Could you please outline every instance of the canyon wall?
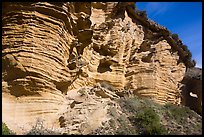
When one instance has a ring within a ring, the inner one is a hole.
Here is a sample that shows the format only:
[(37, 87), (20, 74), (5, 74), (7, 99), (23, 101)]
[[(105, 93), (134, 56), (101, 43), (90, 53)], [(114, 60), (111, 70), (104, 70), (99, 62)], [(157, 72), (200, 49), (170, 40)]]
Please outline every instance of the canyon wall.
[[(163, 104), (169, 102), (175, 104), (181, 104), (181, 89), (182, 85), (181, 80), (183, 79), (188, 62), (183, 60), (186, 54), (175, 42), (166, 28), (160, 26), (151, 20), (145, 19), (140, 14), (135, 12), (134, 6), (134, 2), (119, 3), (117, 2), (82, 2), (84, 3), (76, 2), (36, 2), (14, 3), (4, 2), (2, 9), (2, 80), (3, 120), (14, 130), (20, 132), (19, 127), (26, 125), (26, 129), (29, 129), (36, 119), (40, 117), (46, 120), (48, 126), (59, 127), (61, 123), (62, 115), (66, 115), (67, 121), (71, 119), (67, 118), (69, 114), (78, 115), (77, 109), (73, 110), (73, 100), (81, 105), (80, 109), (85, 111), (85, 113), (91, 117), (95, 117), (99, 122), (93, 128), (97, 127), (105, 117), (106, 109), (101, 113), (102, 108), (106, 108), (108, 104), (116, 98), (129, 94), (144, 97), (148, 97), (157, 102)], [(100, 90), (91, 100), (95, 100), (93, 111), (86, 112), (87, 105), (91, 102), (82, 101), (81, 103), (75, 98), (83, 99), (77, 91), (86, 88), (102, 86), (103, 85), (108, 85), (115, 88), (110, 92)], [(102, 103), (101, 100), (105, 100), (109, 103)], [(84, 133), (89, 133), (89, 130), (85, 130)], [(101, 116), (96, 117), (99, 112)]]

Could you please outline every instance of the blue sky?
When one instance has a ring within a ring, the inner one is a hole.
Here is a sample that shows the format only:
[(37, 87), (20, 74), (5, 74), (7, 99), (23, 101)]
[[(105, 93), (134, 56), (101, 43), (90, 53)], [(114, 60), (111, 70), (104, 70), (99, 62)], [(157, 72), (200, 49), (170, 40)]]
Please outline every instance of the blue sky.
[(197, 63), (196, 62), (196, 67), (202, 67), (202, 2), (136, 2), (137, 9), (142, 10), (146, 10), (147, 12), (147, 16), (152, 20), (163, 26), (165, 26), (171, 33), (175, 33), (178, 34), (179, 38), (182, 40), (183, 44), (187, 45), (192, 54), (192, 59), (195, 59)]

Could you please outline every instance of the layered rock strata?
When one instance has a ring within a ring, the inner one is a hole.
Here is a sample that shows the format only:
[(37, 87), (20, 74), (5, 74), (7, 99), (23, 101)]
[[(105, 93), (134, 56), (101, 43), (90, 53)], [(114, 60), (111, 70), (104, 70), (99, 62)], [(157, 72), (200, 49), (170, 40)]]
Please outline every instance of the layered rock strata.
[[(98, 122), (93, 129), (101, 124), (102, 119), (106, 119), (106, 111), (100, 112), (102, 108), (108, 107), (109, 103), (101, 104), (101, 101), (108, 102), (126, 94), (132, 94), (144, 97), (148, 97), (162, 104), (169, 102), (176, 104), (180, 104), (181, 95), (180, 94), (181, 81), (185, 72), (186, 66), (191, 66), (191, 62), (184, 60), (186, 55), (185, 51), (178, 46), (172, 38), (168, 30), (147, 19), (134, 12), (134, 2), (121, 3), (113, 2), (65, 2), (41, 2), (11, 3), (3, 2), (2, 19), (2, 58), (3, 66), (2, 70), (3, 106), (3, 120), (14, 130), (19, 132), (19, 126), (24, 125), (28, 130), (38, 117), (44, 118), (48, 126), (59, 127), (63, 118), (67, 121), (71, 120), (68, 116), (72, 114), (75, 115), (83, 112), (79, 112), (71, 106), (70, 100), (75, 101), (66, 96), (72, 96), (76, 94), (78, 90), (84, 87), (93, 87), (104, 82), (116, 89), (105, 92), (94, 90), (95, 94), (100, 94), (94, 100), (98, 97), (103, 98), (98, 103), (94, 103), (93, 99), (81, 104), (79, 100), (74, 102), (80, 104), (80, 110), (84, 110), (88, 118), (97, 117)], [(87, 106), (93, 103), (94, 107), (93, 111), (88, 111)], [(84, 130), (83, 133), (89, 133), (91, 129)], [(102, 113), (100, 117), (96, 115)], [(69, 125), (69, 122), (64, 125)]]

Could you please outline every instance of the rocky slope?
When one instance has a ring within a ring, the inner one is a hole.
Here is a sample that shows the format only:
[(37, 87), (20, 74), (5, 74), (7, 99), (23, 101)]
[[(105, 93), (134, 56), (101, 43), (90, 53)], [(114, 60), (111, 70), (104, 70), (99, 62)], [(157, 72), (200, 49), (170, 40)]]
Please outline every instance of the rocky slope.
[[(185, 73), (186, 67), (192, 67), (193, 63), (185, 58), (189, 54), (183, 50), (173, 38), (168, 30), (145, 18), (134, 10), (134, 2), (121, 3), (115, 2), (105, 2), (93, 3), (85, 2), (81, 3), (77, 2), (24, 2), (26, 3), (17, 2), (13, 3), (5, 2), (2, 7), (2, 61), (3, 65), (2, 70), (2, 87), (3, 121), (7, 123), (9, 127), (19, 134), (30, 129), (39, 117), (45, 120), (45, 125), (50, 128), (60, 128), (72, 134), (79, 132), (79, 126), (81, 133), (87, 134), (101, 126), (102, 122), (108, 120), (107, 111), (110, 106), (121, 107), (113, 100), (128, 95), (137, 95), (141, 97), (148, 97), (161, 104), (169, 102), (175, 104), (181, 104), (181, 88), (183, 84), (181, 82)], [(103, 89), (108, 85), (110, 90)]]
[[(120, 109), (116, 108), (113, 106), (108, 109), (107, 112), (109, 119), (108, 121), (103, 121), (100, 127), (88, 133), (90, 135), (202, 135), (202, 117), (187, 107), (183, 106), (179, 106), (168, 103), (164, 105), (161, 105), (150, 100), (146, 98), (134, 97), (123, 97), (115, 100), (120, 107)], [(45, 128), (42, 120), (38, 120), (31, 130), (22, 134), (27, 135), (57, 135), (84, 134), (84, 126), (79, 126), (76, 131), (71, 133), (67, 130), (63, 132), (55, 129), (49, 129)], [(4, 124), (2, 124), (2, 135), (16, 135)], [(64, 117), (61, 117), (62, 122)]]
[(130, 97), (126, 98), (121, 98), (116, 101), (120, 106), (120, 111), (114, 108), (108, 109), (108, 113), (110, 116), (110, 120), (104, 124), (104, 126), (99, 128), (90, 134), (103, 135), (159, 135), (202, 135), (202, 117), (187, 107), (183, 106), (179, 106), (167, 103), (168, 104), (162, 105), (158, 104), (148, 99), (135, 97), (131, 98)]

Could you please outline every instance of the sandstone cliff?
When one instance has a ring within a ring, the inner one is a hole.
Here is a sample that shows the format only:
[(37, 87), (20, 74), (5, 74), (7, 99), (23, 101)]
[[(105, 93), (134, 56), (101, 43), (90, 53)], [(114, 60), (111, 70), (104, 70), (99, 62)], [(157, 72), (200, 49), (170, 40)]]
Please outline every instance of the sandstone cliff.
[[(74, 2), (38, 2), (12, 3), (4, 2), (2, 12), (2, 61), (3, 65), (2, 72), (3, 119), (8, 125), (12, 129), (20, 134), (24, 131), (30, 129), (32, 125), (39, 117), (43, 119), (48, 127), (58, 127), (65, 128), (70, 134), (79, 132), (77, 129), (81, 128), (80, 133), (87, 134), (100, 126), (102, 122), (109, 119), (106, 114), (109, 107), (113, 105), (119, 107), (114, 101), (115, 98), (119, 98), (126, 95), (137, 95), (143, 97), (148, 97), (157, 102), (163, 104), (169, 102), (175, 104), (180, 104), (181, 100), (181, 89), (182, 85), (181, 81), (184, 76), (186, 67), (192, 67), (192, 62), (186, 59), (188, 53), (179, 46), (178, 42), (173, 39), (170, 32), (165, 28), (142, 16), (139, 12), (135, 12), (134, 6), (134, 2), (121, 3), (115, 2), (90, 2), (82, 2), (84, 3)], [(110, 90), (105, 90), (103, 87), (108, 85)]]

